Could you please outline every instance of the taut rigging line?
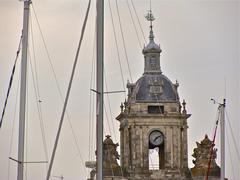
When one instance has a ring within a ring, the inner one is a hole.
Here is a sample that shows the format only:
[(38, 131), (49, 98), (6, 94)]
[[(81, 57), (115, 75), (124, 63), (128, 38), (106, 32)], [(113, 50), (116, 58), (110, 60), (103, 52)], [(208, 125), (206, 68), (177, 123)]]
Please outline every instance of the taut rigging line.
[(12, 70), (10, 79), (8, 88), (7, 93), (7, 94), (4, 105), (0, 121), (0, 129), (2, 126), (2, 124), (5, 112), (7, 105), (8, 99), (12, 85), (13, 79), (15, 73), (15, 69), (18, 57), (19, 57), (19, 54), (21, 50), (22, 38), (22, 34), (20, 40), (18, 47), (18, 50), (17, 50), (15, 59), (13, 68)]
[(223, 103), (219, 103), (213, 99), (210, 100), (212, 100), (214, 104), (219, 104), (218, 109), (218, 118), (217, 118), (215, 127), (214, 132), (213, 140), (211, 145), (210, 158), (208, 164), (207, 172), (206, 175), (205, 180), (208, 180), (209, 172), (210, 172), (211, 164), (215, 143), (216, 135), (219, 122), (220, 120), (221, 122), (221, 180), (225, 178), (225, 155), (224, 157), (225, 149), (225, 128), (224, 123), (225, 125), (224, 119), (225, 113), (226, 99), (223, 100)]
[(218, 116), (216, 121), (214, 130), (214, 134), (211, 146), (210, 154), (210, 158), (208, 162), (208, 166), (206, 175), (205, 180), (208, 180), (208, 178), (211, 166), (212, 159), (215, 143), (216, 135), (219, 122), (219, 118), (220, 108), (218, 110)]
[(77, 50), (75, 58), (71, 75), (65, 100), (61, 117), (59, 124), (58, 130), (56, 138), (54, 145), (54, 148), (52, 154), (46, 179), (49, 180), (50, 178), (52, 167), (56, 151), (61, 130), (65, 114), (68, 101), (72, 84), (78, 59), (79, 54), (85, 30), (86, 24), (88, 19), (89, 9), (90, 11), (91, 0), (89, 0), (87, 9), (86, 14), (84, 20), (83, 26), (81, 32), (81, 34)]

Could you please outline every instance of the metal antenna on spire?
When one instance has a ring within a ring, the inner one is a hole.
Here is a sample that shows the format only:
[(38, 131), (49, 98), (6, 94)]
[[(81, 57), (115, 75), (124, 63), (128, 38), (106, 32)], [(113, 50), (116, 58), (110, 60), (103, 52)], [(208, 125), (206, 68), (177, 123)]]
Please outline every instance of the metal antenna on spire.
[(151, 0), (150, 1), (150, 9), (145, 17), (147, 20), (148, 21), (150, 22), (150, 37), (149, 35), (150, 41), (153, 41), (154, 37), (153, 32), (153, 24), (152, 26), (154, 19), (155, 21), (154, 15), (153, 17), (152, 9)]
[(147, 15), (145, 17), (150, 23), (150, 32), (149, 39), (150, 41), (154, 41), (154, 39), (153, 28), (152, 23), (155, 19), (153, 15), (151, 10), (149, 10)]
[(145, 17), (150, 23), (150, 30), (152, 30), (152, 23), (155, 19), (153, 15), (152, 10), (150, 9)]
[(150, 1), (150, 10), (152, 10), (152, 7), (151, 0)]
[(152, 23), (155, 19), (152, 12), (152, 5), (151, 0), (150, 1), (150, 9), (145, 17), (149, 22), (150, 20), (150, 28), (152, 31)]

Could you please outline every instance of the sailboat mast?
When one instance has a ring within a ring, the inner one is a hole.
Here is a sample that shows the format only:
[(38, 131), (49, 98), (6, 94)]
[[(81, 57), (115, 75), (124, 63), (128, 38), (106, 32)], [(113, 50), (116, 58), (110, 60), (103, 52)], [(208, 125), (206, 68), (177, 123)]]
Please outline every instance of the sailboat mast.
[(224, 180), (225, 178), (225, 111), (226, 99), (224, 99), (223, 102), (224, 103), (220, 105), (221, 107), (221, 122), (220, 120), (221, 128), (221, 178), (219, 179)]
[(103, 178), (103, 101), (104, 97), (103, 96), (104, 88), (103, 86), (104, 82), (103, 78), (104, 78), (103, 72), (104, 64), (104, 17), (104, 0), (97, 0), (97, 8), (96, 27), (97, 25), (96, 33), (97, 41), (96, 39), (97, 45), (97, 49), (96, 47), (97, 53), (97, 62), (96, 87), (97, 94), (96, 97), (96, 104), (97, 134), (97, 138), (96, 136), (97, 142), (97, 180), (102, 180)]
[(29, 16), (29, 7), (31, 3), (31, 0), (24, 0), (24, 9), (22, 38), (22, 50), (21, 69), (21, 76), (20, 95), (20, 102), (19, 121), (19, 128), (18, 147), (18, 169), (17, 180), (23, 180), (24, 170), (24, 154), (25, 134), (25, 129), (26, 101), (26, 95), (27, 75), (27, 61), (28, 41), (28, 36)]

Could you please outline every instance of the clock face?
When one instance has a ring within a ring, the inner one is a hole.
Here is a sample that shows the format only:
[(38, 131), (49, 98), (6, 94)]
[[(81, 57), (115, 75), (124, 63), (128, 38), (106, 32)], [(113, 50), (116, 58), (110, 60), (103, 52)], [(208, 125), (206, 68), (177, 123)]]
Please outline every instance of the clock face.
[(161, 145), (163, 143), (164, 139), (163, 135), (160, 131), (156, 130), (155, 130), (151, 132), (149, 136), (149, 140), (151, 144), (152, 145), (156, 147)]

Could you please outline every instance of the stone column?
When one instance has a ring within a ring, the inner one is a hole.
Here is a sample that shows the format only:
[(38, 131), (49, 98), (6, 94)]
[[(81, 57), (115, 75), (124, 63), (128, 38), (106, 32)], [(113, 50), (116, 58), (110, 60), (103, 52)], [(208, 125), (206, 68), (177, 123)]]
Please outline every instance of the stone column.
[(170, 129), (171, 133), (170, 137), (171, 139), (170, 138), (171, 148), (171, 152), (170, 150), (171, 154), (171, 168), (175, 167), (174, 166), (174, 134), (173, 127), (170, 127), (171, 131)]
[(165, 167), (167, 168), (171, 167), (171, 146), (172, 142), (171, 133), (171, 129), (168, 125), (167, 127), (166, 125), (164, 134), (165, 138), (164, 145), (165, 159), (164, 157), (165, 161)]
[(187, 130), (188, 128), (186, 120), (187, 121), (185, 118), (184, 122), (185, 120), (183, 128), (183, 167), (189, 168), (188, 167), (188, 139), (187, 135), (188, 136)]
[(148, 145), (149, 141), (147, 133), (148, 135), (148, 128), (144, 126), (142, 129), (142, 143), (143, 141), (142, 146), (143, 153), (142, 151), (143, 163), (143, 169), (148, 170), (149, 170), (149, 143)]
[(122, 168), (126, 167), (125, 166), (125, 157), (124, 159), (125, 155), (124, 153), (125, 143), (124, 132), (124, 128), (120, 128), (120, 163)]

